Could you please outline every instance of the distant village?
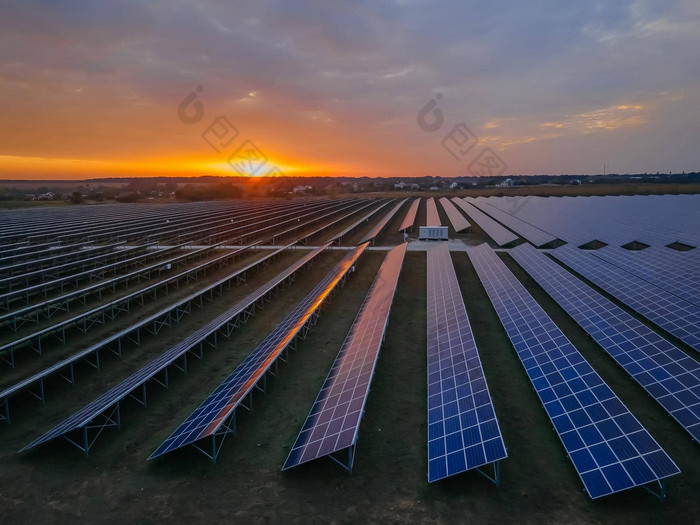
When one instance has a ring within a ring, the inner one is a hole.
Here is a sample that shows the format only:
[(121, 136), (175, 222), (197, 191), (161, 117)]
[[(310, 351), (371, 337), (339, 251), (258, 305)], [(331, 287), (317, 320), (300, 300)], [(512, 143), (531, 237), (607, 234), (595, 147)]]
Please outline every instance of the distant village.
[(5, 181), (0, 188), (0, 201), (65, 201), (75, 204), (111, 201), (124, 202), (186, 200), (208, 200), (242, 198), (287, 198), (315, 196), (327, 196), (333, 198), (349, 194), (396, 192), (446, 192), (462, 190), (490, 188), (506, 188), (545, 185), (551, 186), (634, 183), (700, 183), (700, 173), (658, 174), (646, 174), (626, 175), (552, 175), (509, 177), (452, 177), (429, 176), (412, 178), (328, 177), (309, 177), (241, 178), (208, 176), (180, 178), (124, 178), (94, 179), (87, 181), (37, 181), (36, 187), (16, 180), (18, 186), (13, 186), (13, 181)]

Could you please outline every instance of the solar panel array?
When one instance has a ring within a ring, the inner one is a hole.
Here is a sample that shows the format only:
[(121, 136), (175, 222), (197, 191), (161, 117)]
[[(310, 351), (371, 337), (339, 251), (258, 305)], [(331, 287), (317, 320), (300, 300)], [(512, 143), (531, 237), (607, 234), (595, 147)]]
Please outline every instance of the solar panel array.
[(658, 195), (567, 197), (541, 197), (527, 196), (482, 198), (483, 202), (491, 205), (555, 236), (577, 246), (596, 240), (613, 245), (621, 246), (631, 242), (638, 241), (654, 246), (664, 246), (674, 242), (680, 242), (696, 247), (700, 246), (700, 233), (696, 225), (700, 222), (700, 194), (688, 195)]
[(413, 227), (420, 202), (420, 198), (414, 199), (409, 208), (399, 228), (399, 231), (404, 231)]
[(441, 222), (437, 208), (436, 203), (434, 198), (428, 198), (426, 202), (426, 226), (441, 226)]
[(427, 251), (427, 369), (428, 391), (428, 481), (431, 482), (504, 459), (507, 454), (459, 285), (447, 245), (441, 244)]
[(638, 486), (660, 481), (680, 472), (679, 468), (588, 363), (488, 245), (483, 244), (467, 251), (481, 281), (535, 389), (590, 497), (596, 498)]
[(464, 199), (472, 204), (483, 212), (492, 217), (536, 246), (543, 246), (556, 240), (556, 237), (545, 231), (501, 210), (482, 197), (476, 198), (468, 197)]
[(607, 246), (590, 253), (653, 284), (695, 305), (700, 307), (700, 259), (694, 257), (684, 266), (680, 264), (674, 256), (665, 256), (654, 250), (643, 250), (633, 251), (613, 246)]
[[(358, 228), (366, 223), (377, 213), (386, 206), (394, 200), (392, 199), (383, 202), (379, 200), (380, 204), (378, 207), (371, 208), (373, 209), (365, 215), (355, 221), (348, 226), (342, 231), (334, 236), (332, 239), (335, 242), (341, 242), (349, 233)], [(374, 206), (374, 201), (369, 204)]]
[[(243, 267), (237, 269), (214, 282), (196, 290), (191, 294), (177, 301), (123, 329), (104, 338), (94, 344), (82, 349), (30, 376), (0, 391), (0, 406), (5, 406), (5, 418), (9, 421), (9, 398), (18, 392), (33, 386), (37, 386), (42, 395), (38, 396), (43, 403), (44, 381), (53, 374), (68, 372), (70, 378), (74, 378), (74, 367), (79, 361), (95, 356), (95, 369), (100, 369), (99, 351), (117, 347), (119, 355), (123, 346), (127, 341), (140, 341), (141, 330), (148, 330), (157, 333), (157, 327), (170, 324), (172, 320), (192, 311), (192, 304), (203, 306), (203, 298), (208, 297), (213, 298), (215, 293), (221, 294), (234, 282), (242, 282), (251, 270), (264, 268), (277, 256), (292, 247), (295, 243), (291, 244), (272, 251)], [(288, 278), (299, 265), (308, 262), (330, 244), (326, 244), (312, 255), (299, 261), (247, 297), (242, 303), (246, 304), (257, 297), (262, 290), (267, 290), (276, 283)], [(234, 308), (240, 308), (240, 302)]]
[(386, 227), (390, 221), (399, 210), (403, 206), (407, 199), (403, 199), (390, 210), (362, 239), (358, 244), (362, 244), (365, 242), (371, 241), (373, 244), (375, 239)]
[(530, 245), (522, 245), (508, 252), (564, 310), (677, 421), (696, 441), (700, 442), (700, 364), (652, 330)]
[(455, 232), (460, 232), (469, 229), (471, 225), (467, 220), (455, 207), (447, 198), (444, 197), (439, 200), (442, 206), (447, 215), (450, 222), (454, 228)]
[(86, 428), (89, 424), (150, 379), (170, 365), (177, 359), (204, 341), (219, 330), (228, 322), (243, 312), (271, 290), (275, 286), (321, 253), (329, 245), (324, 245), (305, 256), (270, 281), (206, 324), (193, 332), (178, 343), (164, 352), (109, 390), (21, 449), (23, 451), (30, 449), (79, 429)]
[(700, 352), (700, 308), (686, 301), (595, 256), (591, 252), (567, 246), (563, 246), (552, 251), (551, 255), (631, 308), (696, 350)]
[(464, 211), (468, 214), (471, 219), (499, 246), (503, 246), (518, 240), (518, 236), (514, 234), (470, 203), (463, 199), (455, 197), (451, 200)]
[[(283, 470), (353, 447), (356, 443), (360, 424), (387, 324), (407, 245), (405, 243), (394, 248), (386, 255), (377, 275), (316, 399), (284, 464)], [(351, 469), (353, 455), (346, 468)]]
[(290, 344), (320, 306), (347, 273), (367, 247), (366, 243), (349, 252), (280, 323), (206, 399), (181, 424), (148, 458), (152, 459), (213, 435), (221, 428), (276, 360)]

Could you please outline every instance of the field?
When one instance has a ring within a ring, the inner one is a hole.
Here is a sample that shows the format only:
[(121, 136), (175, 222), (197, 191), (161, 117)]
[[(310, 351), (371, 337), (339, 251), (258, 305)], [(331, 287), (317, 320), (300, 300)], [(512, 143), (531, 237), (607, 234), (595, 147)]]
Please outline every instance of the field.
[[(16, 452), (24, 445), (240, 299), (306, 253), (303, 249), (290, 251), (266, 269), (189, 316), (118, 358), (106, 358), (100, 374), (84, 363), (76, 372), (78, 379), (74, 387), (57, 377), (48, 384), (46, 405), (27, 395), (12, 401), (17, 416), (10, 426), (1, 426), (0, 457), (0, 520), (4, 523), (37, 523), (205, 521), (332, 523), (385, 522), (430, 523), (690, 523), (700, 514), (700, 456), (695, 442), (605, 354), (505, 252), (501, 257), (577, 348), (678, 464), (683, 473), (670, 479), (664, 503), (638, 488), (594, 501), (588, 497), (528, 379), (465, 252), (451, 253), (509, 455), (503, 462), (499, 488), (472, 471), (434, 484), (427, 484), (426, 413), (426, 252), (407, 252), (360, 432), (354, 471), (350, 475), (328, 460), (319, 460), (284, 473), (280, 469), (384, 257), (383, 246), (399, 243), (402, 237), (395, 232), (401, 213), (377, 241), (378, 248), (364, 253), (356, 271), (323, 309), (318, 323), (267, 385), (267, 394), (257, 394), (252, 412), (239, 414), (237, 435), (228, 437), (216, 464), (190, 447), (149, 463), (146, 458), (342, 257), (344, 250), (328, 250), (308, 272), (215, 349), (207, 350), (203, 361), (191, 360), (188, 375), (173, 370), (168, 391), (150, 384), (148, 409), (131, 402), (123, 404), (121, 430), (106, 429), (87, 458), (61, 439), (19, 456)], [(99, 329), (52, 348), (41, 356), (22, 354), (16, 370), (2, 369), (2, 386), (145, 316), (203, 284), (199, 281), (136, 309)], [(207, 283), (262, 256), (257, 251), (206, 277)], [(468, 244), (488, 241), (478, 227), (471, 234), (450, 235)], [(352, 246), (372, 225), (355, 231), (343, 244)], [(426, 217), (424, 204), (418, 212), (418, 225)]]

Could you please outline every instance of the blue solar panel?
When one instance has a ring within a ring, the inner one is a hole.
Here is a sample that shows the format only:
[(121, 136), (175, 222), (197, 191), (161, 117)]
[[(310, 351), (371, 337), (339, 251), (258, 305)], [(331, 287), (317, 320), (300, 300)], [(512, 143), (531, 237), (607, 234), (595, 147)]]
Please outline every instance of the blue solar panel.
[(504, 459), (507, 454), (457, 279), (447, 245), (441, 243), (427, 252), (427, 336), (428, 400), (428, 480), (431, 482)]
[(347, 336), (284, 464), (284, 470), (349, 448), (348, 464), (344, 466), (350, 471), (354, 458), (354, 447), (379, 352), (384, 336), (407, 245), (405, 243), (392, 249), (386, 256), (359, 312)]
[(681, 471), (577, 350), (499, 258), (486, 244), (467, 251), (481, 281), (535, 389), (590, 497), (596, 498), (637, 486), (659, 481)]
[[(114, 407), (123, 399), (139, 387), (145, 387), (146, 382), (198, 345), (202, 345), (208, 338), (215, 334), (230, 322), (246, 312), (268, 293), (325, 250), (330, 244), (326, 244), (309, 253), (282, 272), (230, 308), (187, 336), (128, 377), (100, 396), (24, 447), (20, 452), (34, 447), (82, 428), (87, 432), (88, 425)], [(90, 447), (86, 445), (85, 452)]]
[(564, 246), (552, 251), (551, 255), (657, 325), (700, 352), (700, 307), (688, 302), (593, 255), (585, 250)]
[(297, 334), (304, 326), (357, 260), (367, 247), (367, 242), (348, 253), (324, 278), (261, 343), (181, 424), (149, 457), (149, 460), (214, 435), (222, 428), (226, 426), (226, 422), (280, 355), (292, 342)]
[(477, 208), (463, 199), (456, 197), (452, 199), (454, 203), (465, 211), (474, 222), (498, 245), (502, 246), (518, 240), (517, 236)]
[(689, 432), (696, 441), (700, 442), (700, 364), (639, 321), (530, 245), (523, 245), (509, 252), (513, 257), (602, 348), (621, 366)]
[(547, 232), (542, 230), (535, 226), (498, 208), (485, 198), (469, 198), (464, 199), (468, 202), (472, 204), (507, 227), (537, 246), (541, 246), (556, 240), (556, 237)]
[(675, 257), (663, 255), (656, 250), (646, 250), (632, 251), (613, 246), (609, 246), (590, 252), (595, 256), (623, 269), (695, 305), (700, 307), (700, 259), (691, 260), (685, 265), (679, 264)]

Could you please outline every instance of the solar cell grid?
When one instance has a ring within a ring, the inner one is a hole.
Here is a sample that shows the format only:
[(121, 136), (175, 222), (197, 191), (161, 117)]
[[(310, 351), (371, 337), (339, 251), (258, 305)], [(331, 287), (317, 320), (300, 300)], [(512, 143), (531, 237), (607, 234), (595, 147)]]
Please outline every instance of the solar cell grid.
[(22, 451), (29, 449), (78, 429), (83, 428), (136, 389), (197, 345), (202, 343), (210, 336), (214, 334), (234, 318), (253, 305), (273, 288), (324, 250), (329, 245), (325, 245), (308, 254), (226, 311), (192, 333), (106, 392), (24, 447)]
[[(369, 212), (365, 215), (351, 224), (347, 227), (341, 232), (335, 235), (332, 239), (334, 241), (340, 242), (346, 235), (360, 226), (364, 224), (374, 215), (389, 204), (394, 199), (392, 199), (385, 202), (381, 203), (378, 207), (374, 208)], [(374, 205), (374, 202), (369, 202), (370, 206)], [(360, 209), (364, 209), (366, 206), (364, 207)]]
[(431, 482), (504, 459), (507, 454), (457, 279), (447, 246), (443, 244), (429, 250), (427, 254), (427, 335), (428, 395), (428, 480)]
[(463, 199), (456, 197), (452, 199), (454, 203), (465, 211), (474, 222), (497, 244), (503, 246), (517, 240), (517, 236), (477, 208)]
[(436, 203), (434, 198), (428, 198), (426, 202), (426, 226), (441, 226), (441, 222), (437, 208)]
[(389, 222), (398, 211), (403, 205), (407, 199), (403, 199), (390, 210), (362, 239), (358, 244), (361, 244), (365, 242), (371, 241), (374, 243), (375, 238), (382, 232)]
[(607, 246), (598, 250), (592, 251), (593, 255), (635, 275), (695, 305), (700, 307), (700, 260), (690, 261), (685, 265), (680, 265), (674, 258), (661, 256), (656, 252), (647, 250), (633, 251), (613, 246)]
[(470, 223), (466, 219), (448, 199), (443, 197), (439, 200), (447, 216), (456, 233), (470, 228)]
[(467, 250), (467, 252), (508, 336), (590, 497), (596, 498), (637, 486), (657, 482), (680, 472), (677, 466), (581, 355), (494, 252), (486, 244)]
[(483, 212), (492, 217), (537, 246), (542, 246), (556, 240), (556, 237), (519, 218), (509, 214), (498, 208), (483, 198), (468, 198), (468, 201)]
[(415, 221), (416, 216), (420, 202), (420, 198), (415, 198), (411, 204), (399, 228), (399, 231), (403, 231), (412, 227)]
[(677, 241), (696, 246), (700, 238), (694, 225), (700, 220), (699, 196), (695, 195), (664, 195), (646, 196), (637, 195), (631, 196), (579, 197), (489, 197), (483, 201), (546, 231), (557, 237), (577, 246), (596, 240), (619, 246), (635, 241), (661, 246)]
[[(359, 427), (381, 345), (383, 341), (390, 310), (407, 246), (405, 243), (394, 248), (387, 254), (360, 310), (340, 350), (284, 465), (283, 470), (353, 447), (356, 443)], [(344, 465), (348, 470), (352, 468), (353, 457), (351, 452), (348, 466)]]
[(684, 300), (601, 259), (586, 251), (566, 246), (552, 250), (551, 255), (657, 325), (700, 352), (700, 308)]
[(696, 441), (700, 442), (700, 364), (682, 351), (670, 343), (530, 245), (523, 245), (509, 252), (514, 258), (600, 346), (644, 388), (650, 396), (657, 400), (679, 424), (685, 428)]
[(290, 344), (327, 297), (365, 250), (367, 242), (353, 250), (324, 277), (321, 281), (243, 361), (148, 458), (151, 459), (214, 435), (226, 422), (280, 355)]

